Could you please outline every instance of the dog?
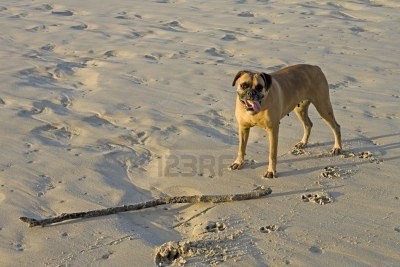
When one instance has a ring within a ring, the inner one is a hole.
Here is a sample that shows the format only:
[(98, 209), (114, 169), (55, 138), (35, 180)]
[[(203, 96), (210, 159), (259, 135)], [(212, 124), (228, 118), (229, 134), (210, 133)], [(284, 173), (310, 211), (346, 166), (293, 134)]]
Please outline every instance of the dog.
[(320, 67), (306, 64), (299, 64), (284, 68), (270, 74), (245, 70), (239, 71), (232, 82), (232, 87), (238, 82), (237, 91), (235, 113), (238, 124), (239, 147), (237, 159), (228, 167), (232, 170), (240, 169), (243, 166), (247, 143), (251, 127), (258, 126), (265, 129), (268, 132), (270, 148), (269, 153), (269, 164), (263, 178), (273, 178), (278, 176), (276, 171), (278, 139), (280, 120), (294, 110), (297, 116), (303, 125), (304, 131), (302, 139), (294, 146), (297, 148), (303, 148), (307, 146), (308, 141), (313, 124), (308, 115), (308, 108), (311, 103), (314, 105), (320, 115), (332, 130), (334, 135), (334, 145), (331, 151), (333, 155), (341, 154), (342, 149), (340, 125), (336, 121), (330, 99), (328, 82)]

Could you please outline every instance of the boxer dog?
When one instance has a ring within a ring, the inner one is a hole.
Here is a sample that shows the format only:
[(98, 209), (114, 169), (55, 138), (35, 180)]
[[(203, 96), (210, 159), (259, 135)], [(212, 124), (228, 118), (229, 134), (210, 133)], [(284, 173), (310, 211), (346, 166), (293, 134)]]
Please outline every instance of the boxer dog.
[(269, 74), (244, 70), (238, 72), (233, 81), (232, 86), (238, 83), (236, 101), (235, 114), (239, 127), (238, 131), (239, 135), (239, 144), (238, 155), (235, 161), (228, 167), (232, 170), (240, 169), (243, 165), (247, 142), (249, 137), (250, 127), (257, 126), (264, 128), (268, 132), (270, 149), (269, 152), (269, 165), (263, 177), (268, 178), (273, 178), (277, 176), (276, 168), (277, 160), (277, 153), (279, 126), (280, 120), (294, 109), (297, 116), (301, 122), (304, 128), (304, 133), (300, 142), (295, 145), (296, 148), (302, 148), (306, 147), (313, 124), (308, 115), (308, 109), (311, 102), (314, 105), (321, 116), (332, 130), (334, 135), (334, 145), (331, 151), (332, 155), (337, 155), (341, 153), (342, 148), (340, 126), (335, 119), (330, 99), (328, 83), (324, 74), (318, 66), (300, 64), (287, 67)]

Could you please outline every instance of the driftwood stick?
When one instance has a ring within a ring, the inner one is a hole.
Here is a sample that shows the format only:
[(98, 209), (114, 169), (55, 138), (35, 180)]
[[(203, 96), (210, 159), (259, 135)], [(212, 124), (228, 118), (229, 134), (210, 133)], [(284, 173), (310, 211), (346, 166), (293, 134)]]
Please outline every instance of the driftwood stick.
[(216, 203), (247, 200), (259, 198), (271, 194), (272, 190), (269, 188), (260, 187), (251, 192), (239, 194), (219, 195), (203, 195), (185, 196), (169, 197), (152, 200), (136, 204), (122, 206), (103, 209), (93, 210), (85, 212), (69, 213), (64, 213), (58, 216), (45, 219), (37, 219), (24, 217), (20, 217), (20, 220), (29, 224), (29, 227), (42, 226), (58, 223), (63, 221), (84, 218), (88, 218), (109, 215), (124, 212), (143, 209), (166, 204), (181, 203)]

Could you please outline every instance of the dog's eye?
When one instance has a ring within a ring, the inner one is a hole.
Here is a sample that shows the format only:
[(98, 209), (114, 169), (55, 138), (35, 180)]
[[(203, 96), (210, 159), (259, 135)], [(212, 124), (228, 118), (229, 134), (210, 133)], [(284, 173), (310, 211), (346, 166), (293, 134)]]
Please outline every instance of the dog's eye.
[(254, 88), (258, 91), (262, 91), (263, 87), (262, 85), (258, 85)]
[(241, 88), (244, 90), (248, 89), (249, 87), (250, 86), (246, 83), (242, 83), (244, 84), (241, 84)]

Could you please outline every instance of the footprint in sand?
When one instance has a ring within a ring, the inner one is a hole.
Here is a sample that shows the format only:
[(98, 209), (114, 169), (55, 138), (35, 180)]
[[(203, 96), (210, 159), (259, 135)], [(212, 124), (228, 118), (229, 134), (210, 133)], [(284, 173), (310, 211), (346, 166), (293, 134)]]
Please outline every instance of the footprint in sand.
[(84, 30), (88, 29), (88, 25), (83, 23), (78, 25), (72, 26), (71, 25), (71, 29), (78, 30)]
[(52, 72), (53, 76), (59, 79), (62, 79), (68, 77), (66, 76), (70, 76), (74, 75), (77, 70), (77, 69), (85, 67), (80, 63), (79, 63), (63, 61), (63, 62), (57, 64), (57, 65), (53, 71)]
[[(220, 114), (221, 113), (215, 110), (210, 110), (205, 113), (195, 116), (203, 122), (213, 126), (219, 127), (226, 126), (230, 124), (224, 116)], [(219, 101), (214, 97), (211, 94), (209, 99), (209, 97), (206, 98), (209, 102), (210, 100), (216, 102)], [(203, 100), (205, 100), (204, 97)]]
[(62, 105), (62, 106), (66, 108), (72, 105), (72, 102), (70, 98), (66, 95), (62, 95), (60, 101), (60, 102)]
[(50, 25), (40, 25), (36, 26), (26, 29), (27, 31), (32, 32), (49, 32), (60, 26), (60, 24), (52, 24)]
[(74, 12), (70, 10), (65, 10), (67, 11), (52, 11), (53, 16), (54, 15), (63, 16), (73, 16), (74, 14)]
[(58, 146), (62, 145), (60, 146), (66, 145), (67, 142), (74, 137), (80, 135), (80, 130), (71, 127), (66, 125), (60, 125), (46, 124), (48, 125), (40, 126), (35, 128), (31, 131), (34, 135), (37, 138), (43, 143)]
[(232, 34), (227, 34), (222, 38), (221, 38), (222, 40), (227, 41), (236, 41), (237, 39), (236, 35)]
[(20, 252), (24, 251), (24, 246), (22, 244), (18, 243), (16, 244), (14, 244), (14, 246), (15, 250)]
[(25, 151), (26, 155), (31, 155), (31, 154), (39, 152), (39, 149), (34, 148), (34, 145), (31, 143), (27, 142), (26, 144), (25, 142), (26, 152)]
[[(62, 97), (57, 99), (51, 100), (46, 100), (36, 101), (32, 104), (34, 108), (33, 110), (35, 110), (40, 111), (36, 114), (44, 113), (54, 113), (60, 115), (65, 115), (69, 113), (69, 111), (65, 108), (67, 103), (70, 102), (69, 98), (66, 96), (62, 96)], [(36, 113), (32, 112), (32, 115)]]
[[(135, 84), (139, 85), (143, 84), (144, 85), (148, 84), (148, 80), (144, 77), (137, 76), (133, 73), (136, 73), (134, 72), (131, 73), (127, 73), (126, 75), (131, 82)], [(142, 106), (137, 106), (139, 107), (134, 109), (142, 108), (140, 107)]]
[(324, 167), (318, 178), (318, 179), (315, 183), (319, 185), (324, 185), (327, 181), (328, 180), (346, 179), (350, 178), (357, 173), (358, 170), (353, 168), (345, 168), (347, 169), (337, 167), (335, 166), (328, 166)]
[(109, 57), (117, 57), (119, 54), (118, 50), (110, 50), (106, 52), (105, 51), (104, 56)]
[(52, 181), (52, 180), (48, 175), (44, 174), (43, 174), (39, 176), (41, 180), (39, 182), (37, 185), (37, 189), (38, 193), (37, 192), (38, 197), (42, 197), (43, 196), (49, 191), (56, 188), (53, 184)]
[(149, 55), (145, 55), (144, 58), (150, 61), (154, 62), (158, 62), (160, 58), (157, 56), (151, 54)]
[(358, 80), (352, 77), (348, 76), (346, 76), (344, 80), (337, 83), (329, 84), (330, 89), (337, 89), (343, 87), (348, 87), (355, 83), (358, 83)]
[(22, 13), (20, 13), (12, 16), (9, 18), (16, 18), (14, 19), (24, 18), (28, 16), (29, 14), (25, 12)]
[(323, 250), (320, 248), (316, 246), (311, 246), (309, 249), (309, 251), (315, 254), (319, 254), (323, 253)]
[(174, 147), (174, 145), (179, 143), (181, 139), (180, 134), (181, 136), (181, 130), (176, 127), (172, 125), (168, 127), (163, 129), (156, 129), (154, 130), (158, 131), (158, 143), (163, 146), (171, 148), (172, 147)]
[(265, 233), (269, 233), (274, 232), (279, 230), (279, 226), (278, 226), (274, 224), (268, 226), (264, 226), (260, 228), (260, 232)]
[(354, 26), (350, 28), (350, 32), (351, 30), (354, 34), (358, 34), (366, 31), (364, 28), (356, 26)]
[(297, 147), (293, 148), (290, 152), (291, 154), (297, 156), (306, 154), (310, 154), (308, 153), (303, 149), (301, 148), (295, 148)]
[(339, 172), (339, 168), (334, 166), (326, 166), (321, 174), (321, 176), (330, 179), (339, 178), (341, 176)]
[(308, 202), (315, 203), (320, 205), (324, 205), (333, 202), (333, 198), (328, 194), (326, 193), (322, 193), (324, 194), (312, 194), (302, 195), (301, 198), (303, 201), (304, 202)]
[(217, 232), (224, 231), (226, 229), (226, 225), (224, 223), (218, 222), (209, 222), (206, 227), (205, 226), (207, 232)]
[(138, 30), (132, 30), (130, 34), (123, 35), (128, 39), (137, 39), (145, 36), (145, 33), (137, 31)]
[(120, 14), (114, 18), (121, 19), (131, 20), (138, 19), (142, 19), (142, 16), (140, 15), (135, 14), (131, 15), (126, 12), (120, 12), (122, 13), (118, 13)]
[(203, 101), (207, 102), (207, 105), (211, 106), (211, 105), (216, 103), (220, 101), (218, 98), (211, 94), (208, 94), (204, 96), (200, 99)]
[(91, 68), (89, 68), (90, 64), (88, 64), (89, 62), (93, 65), (97, 65), (91, 61), (88, 61), (84, 63), (69, 62), (65, 61), (64, 62), (58, 63), (56, 67), (47, 69), (48, 76), (50, 76), (56, 80), (66, 80), (70, 81), (72, 80), (77, 81), (81, 84), (88, 87), (93, 88), (97, 88), (98, 79), (99, 73)]
[(50, 84), (49, 83), (49, 81), (53, 81), (59, 79), (56, 73), (55, 72), (55, 68), (53, 67), (32, 67), (34, 68), (30, 68), (22, 70), (19, 73), (21, 77), (31, 84), (38, 86), (42, 86)]
[(97, 114), (95, 115), (83, 118), (83, 121), (90, 124), (91, 126), (96, 127), (102, 126), (103, 127), (118, 128), (118, 126), (113, 123), (106, 117), (100, 114)]
[(171, 242), (166, 243), (157, 248), (156, 252), (155, 261), (156, 266), (168, 266), (173, 264), (179, 262), (179, 259), (193, 254), (191, 243), (187, 242), (178, 242), (176, 243), (171, 241)]
[(371, 163), (375, 163), (379, 164), (382, 163), (382, 160), (378, 159), (371, 151), (362, 151), (360, 152), (356, 155), (354, 152), (350, 151), (344, 151), (342, 157), (345, 158), (353, 158), (357, 157), (361, 159), (365, 159), (370, 161)]
[[(226, 264), (227, 259), (232, 258), (233, 254), (239, 251), (239, 254), (243, 245), (247, 247), (247, 244), (231, 241), (237, 238), (225, 237), (221, 237), (217, 239), (193, 240), (192, 241), (184, 240), (173, 242), (172, 241), (165, 243), (156, 249), (155, 254), (155, 266), (167, 266), (171, 265), (176, 266), (186, 266), (186, 264), (196, 266), (216, 266), (218, 265), (229, 266), (233, 264)], [(235, 259), (240, 260), (240, 255), (235, 255)]]
[(48, 11), (53, 10), (53, 6), (49, 4), (44, 4), (40, 6), (35, 8), (36, 10), (43, 11)]
[(249, 11), (245, 11), (240, 13), (237, 15), (240, 17), (254, 17), (255, 15), (253, 12)]
[(205, 52), (212, 56), (219, 57), (233, 57), (234, 55), (230, 52), (226, 50), (219, 49), (212, 47), (213, 48), (206, 49)]
[(131, 175), (137, 171), (145, 171), (146, 167), (152, 159), (152, 152), (142, 146), (140, 146), (110, 143), (106, 140), (107, 144), (100, 144), (101, 148), (103, 152), (103, 159), (96, 170), (106, 177), (116, 177), (116, 175), (120, 175), (131, 179)]
[(37, 26), (31, 27), (25, 30), (28, 30), (26, 31), (35, 32), (39, 32), (39, 31), (43, 32), (48, 31), (48, 27), (45, 25), (41, 25)]
[(105, 254), (103, 254), (101, 258), (104, 260), (106, 260), (110, 258), (110, 256), (114, 253), (110, 251), (111, 252), (109, 252)]
[(49, 51), (54, 51), (54, 50), (56, 47), (54, 44), (50, 43), (48, 44), (47, 44), (41, 47), (42, 50)]
[(163, 23), (162, 26), (165, 26), (162, 29), (169, 31), (179, 32), (184, 31), (186, 30), (179, 21), (169, 21), (171, 22)]

